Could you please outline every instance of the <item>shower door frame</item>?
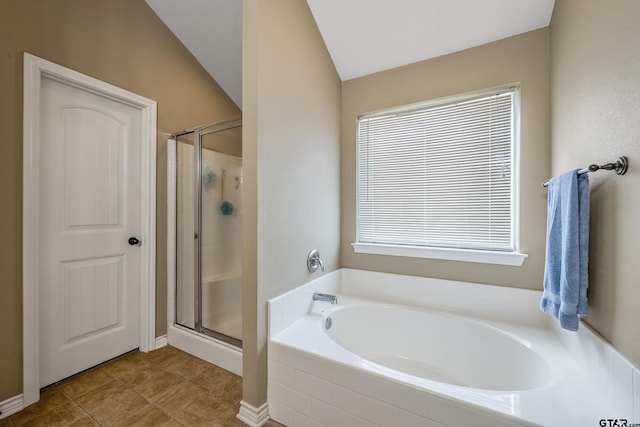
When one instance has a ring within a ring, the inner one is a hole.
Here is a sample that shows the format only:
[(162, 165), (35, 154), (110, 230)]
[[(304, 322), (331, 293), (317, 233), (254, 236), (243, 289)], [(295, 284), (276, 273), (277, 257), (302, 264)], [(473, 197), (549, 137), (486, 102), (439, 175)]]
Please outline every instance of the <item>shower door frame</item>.
[[(178, 138), (190, 134), (194, 134), (194, 200), (195, 204), (194, 221), (194, 297), (194, 308), (195, 318), (193, 331), (210, 337), (242, 350), (242, 340), (226, 335), (205, 327), (202, 323), (202, 240), (202, 144), (202, 136), (237, 128), (242, 126), (242, 119), (238, 117), (224, 121), (179, 132), (171, 136), (176, 142), (175, 147), (176, 151), (175, 158), (177, 159)], [(178, 326), (189, 329), (188, 327), (177, 323), (177, 306), (178, 302), (177, 293), (177, 260), (175, 260), (173, 275), (176, 279), (173, 284), (175, 297), (172, 322)], [(177, 177), (173, 184), (177, 186)]]

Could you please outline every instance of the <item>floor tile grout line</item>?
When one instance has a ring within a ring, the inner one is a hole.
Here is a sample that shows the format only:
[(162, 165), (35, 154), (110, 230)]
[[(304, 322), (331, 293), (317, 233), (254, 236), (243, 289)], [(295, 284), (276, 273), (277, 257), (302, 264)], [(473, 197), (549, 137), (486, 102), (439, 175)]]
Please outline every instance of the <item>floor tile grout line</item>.
[[(93, 417), (74, 399), (72, 399), (68, 396), (67, 396), (85, 415), (93, 419)], [(62, 393), (66, 395), (64, 392), (64, 391), (61, 390)], [(77, 420), (72, 421), (75, 422), (79, 420)], [(83, 418), (84, 417), (80, 417), (79, 419)]]
[[(99, 426), (103, 425), (87, 410), (75, 399), (74, 399), (67, 395), (67, 397), (73, 401), (86, 415), (86, 416), (90, 418), (92, 422)], [(89, 393), (85, 393), (84, 395), (77, 397), (79, 398)], [(65, 394), (66, 395), (65, 391), (60, 390)]]

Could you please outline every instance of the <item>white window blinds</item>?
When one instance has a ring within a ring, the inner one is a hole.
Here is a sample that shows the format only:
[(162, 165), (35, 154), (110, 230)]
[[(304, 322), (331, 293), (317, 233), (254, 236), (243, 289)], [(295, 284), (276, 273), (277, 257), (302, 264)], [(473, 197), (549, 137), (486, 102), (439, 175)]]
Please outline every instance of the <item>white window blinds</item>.
[(366, 115), (358, 119), (357, 155), (358, 167), (357, 199), (358, 243), (365, 243), (507, 251), (515, 251), (512, 224), (513, 196), (514, 98), (516, 87), (506, 91), (450, 102)]

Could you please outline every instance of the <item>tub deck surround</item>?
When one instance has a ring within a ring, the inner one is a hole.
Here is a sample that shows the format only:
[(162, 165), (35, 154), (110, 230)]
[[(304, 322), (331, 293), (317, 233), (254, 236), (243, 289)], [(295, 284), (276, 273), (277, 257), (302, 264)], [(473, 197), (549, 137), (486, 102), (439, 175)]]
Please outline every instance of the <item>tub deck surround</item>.
[[(268, 401), (271, 418), (290, 426), (306, 425), (427, 426), (457, 425), (492, 426), (560, 426), (599, 425), (600, 419), (625, 418), (631, 423), (640, 421), (640, 376), (637, 370), (583, 324), (577, 335), (555, 327), (553, 320), (539, 311), (540, 292), (509, 288), (343, 269), (327, 275), (269, 301), (269, 364)], [(314, 291), (338, 295), (338, 305), (312, 300)], [(426, 365), (410, 358), (420, 352), (434, 357)], [(382, 354), (378, 349), (397, 349), (405, 358)], [(404, 318), (410, 326), (393, 332), (397, 320)], [(328, 332), (321, 326), (328, 315), (334, 320)], [(446, 350), (435, 346), (454, 346), (449, 354), (465, 353), (448, 359)], [(476, 367), (481, 373), (460, 369), (460, 363)]]

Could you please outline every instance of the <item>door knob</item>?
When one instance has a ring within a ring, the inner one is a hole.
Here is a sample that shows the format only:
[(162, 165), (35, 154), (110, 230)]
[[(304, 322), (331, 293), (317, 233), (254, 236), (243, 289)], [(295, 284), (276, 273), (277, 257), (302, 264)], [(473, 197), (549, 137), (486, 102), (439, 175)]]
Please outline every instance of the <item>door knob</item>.
[(141, 246), (141, 241), (135, 237), (130, 237), (128, 240), (128, 244), (134, 246), (134, 245)]

